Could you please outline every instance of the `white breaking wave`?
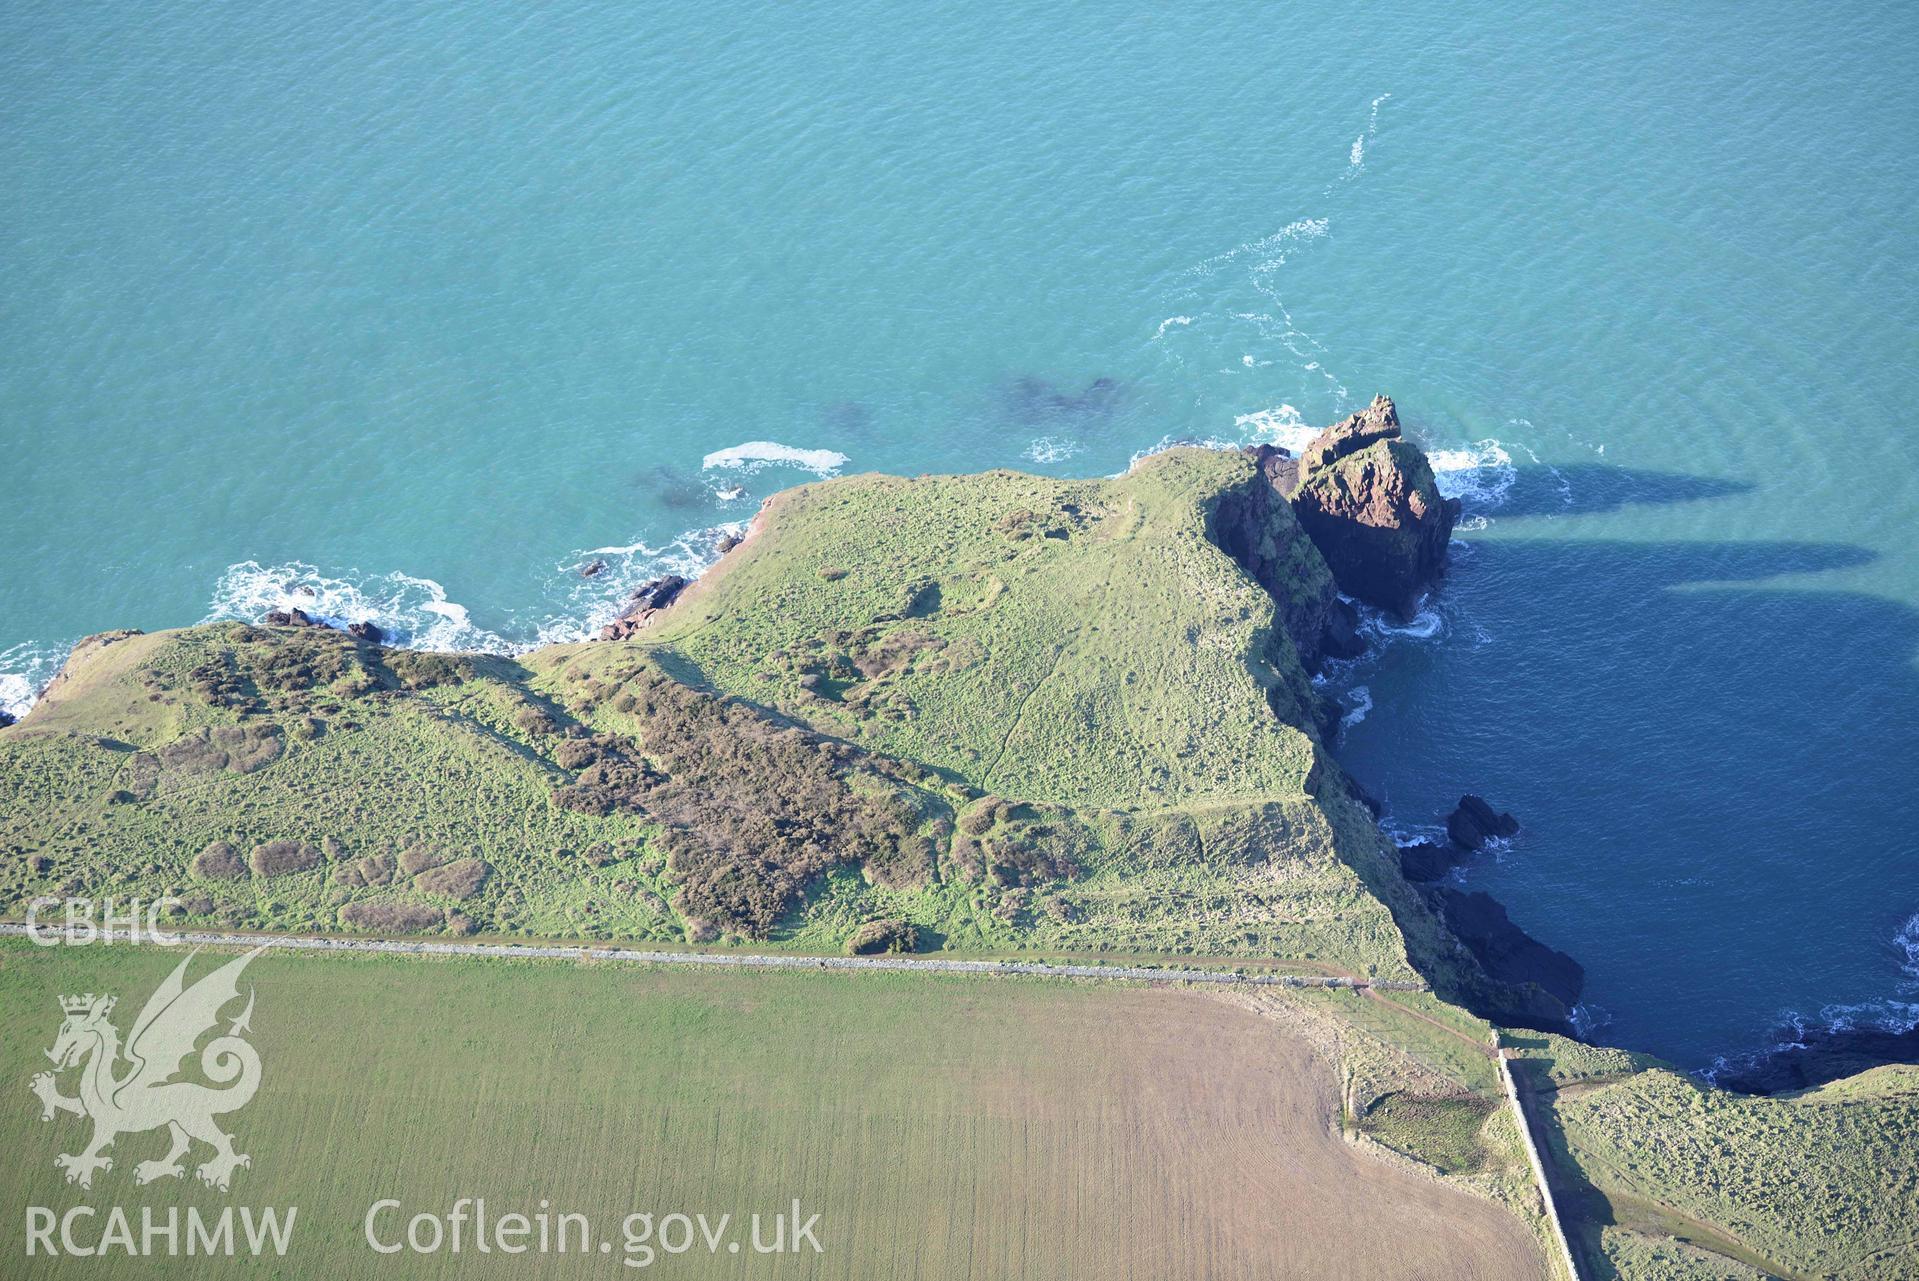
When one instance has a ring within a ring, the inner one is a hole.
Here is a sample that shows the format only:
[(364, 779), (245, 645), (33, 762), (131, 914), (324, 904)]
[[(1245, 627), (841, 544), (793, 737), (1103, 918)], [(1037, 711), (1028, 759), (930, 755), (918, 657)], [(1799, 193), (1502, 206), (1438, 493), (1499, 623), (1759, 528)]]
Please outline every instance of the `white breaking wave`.
[(433, 580), (399, 572), (351, 577), (326, 574), (311, 564), (296, 561), (267, 567), (251, 560), (231, 565), (217, 581), (205, 622), (234, 620), (258, 623), (269, 611), (297, 609), (338, 628), (357, 622), (373, 622), (393, 646), (450, 652), (514, 653), (516, 647), (500, 636), (473, 623), (465, 606), (450, 600), (444, 587)]
[(21, 672), (0, 673), (0, 710), (17, 717), (29, 710), (35, 700), (36, 687), (29, 676)]
[(1576, 1004), (1571, 1013), (1571, 1022), (1581, 1040), (1592, 1041), (1595, 1035), (1613, 1022), (1613, 1016), (1606, 1008), (1592, 1003), (1582, 1001)]
[(703, 469), (736, 469), (752, 472), (768, 466), (787, 466), (825, 477), (835, 474), (851, 460), (847, 455), (828, 449), (803, 449), (769, 441), (751, 441), (706, 454), (702, 462)]
[[(670, 573), (694, 580), (720, 558), (719, 543), (727, 536), (739, 537), (745, 533), (749, 522), (739, 521), (684, 531), (668, 542), (656, 545), (641, 541), (630, 544), (589, 549), (555, 569), (570, 582), (566, 611), (539, 624), (534, 641), (518, 648), (525, 650), (549, 644), (578, 642), (594, 637), (601, 627), (615, 619), (641, 584)], [(602, 568), (590, 578), (580, 577), (581, 564), (602, 561)]]
[(1163, 337), (1170, 327), (1189, 327), (1193, 322), (1193, 317), (1186, 315), (1174, 315), (1162, 320), (1155, 331), (1154, 337), (1155, 341)]
[(1444, 497), (1461, 499), (1467, 506), (1482, 509), (1496, 508), (1502, 502), (1515, 481), (1517, 473), (1509, 453), (1500, 440), (1486, 438), (1464, 447), (1430, 450), (1427, 455), (1435, 475), (1436, 484)]
[(1080, 452), (1081, 446), (1078, 442), (1059, 437), (1043, 436), (1032, 440), (1023, 453), (1024, 457), (1036, 463), (1047, 464), (1063, 461)]
[(1362, 618), (1360, 630), (1369, 639), (1382, 644), (1393, 639), (1428, 640), (1449, 630), (1444, 615), (1430, 604), (1422, 602), (1421, 607), (1411, 620), (1401, 623), (1378, 611), (1361, 607)]
[[(1749, 1065), (1770, 1055), (1801, 1048), (1809, 1030), (1824, 1028), (1838, 1033), (1862, 1028), (1898, 1034), (1919, 1026), (1919, 1002), (1888, 997), (1860, 1002), (1828, 1004), (1810, 1017), (1796, 1010), (1782, 1011), (1777, 1022), (1790, 1032), (1787, 1038), (1758, 1051), (1734, 1056), (1718, 1056), (1711, 1065), (1698, 1074), (1713, 1082), (1730, 1069)], [(1919, 913), (1912, 915), (1890, 940), (1906, 978), (1900, 985), (1907, 993), (1919, 986)]]
[(1444, 824), (1401, 822), (1389, 814), (1378, 825), (1399, 849), (1422, 843), (1443, 844), (1448, 838)]
[(1362, 722), (1373, 708), (1373, 703), (1369, 687), (1362, 684), (1347, 691), (1346, 700), (1350, 705), (1341, 718), (1341, 727), (1349, 727)]
[(0, 709), (16, 717), (24, 716), (37, 700), (41, 691), (57, 672), (64, 660), (67, 649), (43, 645), (19, 644), (0, 652)]
[(1808, 1026), (1818, 1026), (1841, 1032), (1864, 1028), (1870, 1030), (1902, 1033), (1919, 1025), (1919, 1004), (1888, 998), (1848, 1004), (1833, 1004), (1822, 1007), (1815, 1020), (1806, 1020), (1794, 1014), (1790, 1022), (1802, 1038)]
[(1238, 415), (1234, 419), (1234, 426), (1249, 438), (1249, 443), (1271, 443), (1297, 456), (1320, 430), (1306, 423), (1298, 409), (1290, 404), (1282, 404), (1274, 408)]

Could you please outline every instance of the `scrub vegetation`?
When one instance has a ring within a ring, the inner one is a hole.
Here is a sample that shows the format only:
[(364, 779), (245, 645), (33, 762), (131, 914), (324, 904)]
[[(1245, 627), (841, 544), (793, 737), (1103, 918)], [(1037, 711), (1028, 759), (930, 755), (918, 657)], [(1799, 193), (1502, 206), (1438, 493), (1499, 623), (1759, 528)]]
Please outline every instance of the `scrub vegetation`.
[[(915, 480), (863, 476), (789, 491), (764, 514), (759, 532), (636, 640), (547, 649), (518, 660), (395, 652), (322, 628), (218, 625), (156, 635), (110, 634), (84, 645), (32, 718), (0, 736), (0, 811), (9, 821), (0, 905), (15, 913), (40, 893), (175, 895), (192, 922), (254, 928), (443, 931), (684, 943), (733, 940), (837, 952), (873, 921), (902, 921), (919, 948), (1293, 958), (1355, 973), (1413, 977), (1400, 929), (1380, 896), (1401, 892), (1388, 849), (1316, 739), (1314, 693), (1266, 593), (1207, 537), (1213, 503), (1253, 475), (1238, 455), (1181, 449), (1116, 480), (1070, 483), (1008, 473)], [(1288, 525), (1286, 574), (1324, 576), (1324, 567)]]

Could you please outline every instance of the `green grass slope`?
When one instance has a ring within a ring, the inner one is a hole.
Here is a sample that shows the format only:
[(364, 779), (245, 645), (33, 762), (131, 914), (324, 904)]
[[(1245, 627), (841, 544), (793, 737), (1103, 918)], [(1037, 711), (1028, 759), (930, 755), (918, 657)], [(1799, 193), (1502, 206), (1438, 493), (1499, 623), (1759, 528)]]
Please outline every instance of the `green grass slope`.
[[(1386, 847), (1315, 739), (1313, 691), (1267, 593), (1208, 537), (1218, 498), (1257, 479), (1239, 454), (1177, 449), (1110, 481), (1062, 482), (1009, 473), (933, 478), (856, 477), (787, 492), (763, 516), (759, 532), (637, 640), (550, 648), (517, 661), (392, 652), (319, 629), (224, 625), (90, 641), (30, 718), (0, 734), (0, 814), (7, 831), (0, 909), (17, 916), (36, 895), (175, 895), (192, 922), (262, 928), (770, 943), (834, 951), (869, 921), (903, 921), (924, 948), (1278, 957), (1348, 971), (1410, 976), (1406, 948), (1380, 894), (1405, 896)], [(1279, 503), (1271, 515), (1301, 597), (1326, 591), (1326, 572)]]
[(1741, 1246), (1766, 1270), (1792, 1276), (1919, 1277), (1919, 1070), (1890, 1066), (1794, 1096), (1748, 1097), (1709, 1088), (1669, 1071), (1645, 1071), (1592, 1089), (1560, 1092), (1554, 1107), (1573, 1164), (1611, 1202), (1622, 1219), (1644, 1214), (1655, 1224), (1684, 1234), (1688, 1222), (1706, 1227), (1700, 1242), (1711, 1245), (1713, 1228)]
[(1251, 466), (1237, 454), (1188, 449), (1157, 455), (1115, 481), (1065, 482), (1008, 472), (913, 479), (873, 476), (809, 486), (779, 496), (758, 532), (648, 634), (649, 643), (678, 658), (696, 677), (881, 751), (940, 767), (986, 791), (1083, 807), (1115, 808), (1305, 797), (1315, 770), (1311, 695), (1291, 644), (1273, 634), (1274, 602), (1206, 537), (1207, 510), (1219, 492), (1252, 479)]
[(1570, 1225), (1602, 1277), (1919, 1277), (1919, 1067), (1887, 1066), (1794, 1095), (1748, 1096), (1712, 1088), (1644, 1056), (1528, 1033), (1516, 1039), (1524, 1048), (1520, 1064), (1543, 1105), (1551, 1156), (1565, 1187)]

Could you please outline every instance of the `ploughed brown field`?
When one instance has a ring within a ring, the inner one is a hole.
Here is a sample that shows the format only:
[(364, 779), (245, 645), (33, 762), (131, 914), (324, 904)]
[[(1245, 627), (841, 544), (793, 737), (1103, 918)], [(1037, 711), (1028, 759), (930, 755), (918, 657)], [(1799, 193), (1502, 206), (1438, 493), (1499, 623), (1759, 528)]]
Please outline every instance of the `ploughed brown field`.
[[(1498, 1206), (1385, 1162), (1338, 1137), (1336, 1083), (1326, 1065), (1282, 1025), (1202, 993), (1121, 985), (934, 975), (677, 971), (618, 965), (265, 955), (246, 972), (264, 1081), (255, 1100), (223, 1120), (251, 1161), (225, 1195), (187, 1179), (135, 1185), (133, 1166), (165, 1152), (162, 1132), (122, 1135), (90, 1192), (64, 1185), (52, 1160), (84, 1142), (86, 1126), (74, 1116), (43, 1124), (26, 1086), (60, 1025), (59, 993), (118, 992), (121, 1030), (181, 954), (154, 948), (43, 949), (0, 944), (0, 1082), (18, 1082), (0, 1117), (0, 1199), (11, 1211), (8, 1276), (585, 1277), (1053, 1278), (1539, 1278), (1543, 1268), (1526, 1225)], [(272, 1262), (24, 1258), (18, 1207), (79, 1205), (141, 1207), (299, 1206), (287, 1256)], [(364, 1239), (367, 1208), (386, 1197), (402, 1203), (375, 1223), (383, 1243), (400, 1242), (414, 1213), (446, 1217), (457, 1197), (485, 1198), (488, 1214), (576, 1211), (591, 1220), (592, 1247), (563, 1254), (376, 1254)], [(620, 1221), (633, 1212), (732, 1215), (723, 1241), (633, 1267)], [(824, 1251), (773, 1257), (752, 1252), (749, 1216), (787, 1210), (797, 1197)]]

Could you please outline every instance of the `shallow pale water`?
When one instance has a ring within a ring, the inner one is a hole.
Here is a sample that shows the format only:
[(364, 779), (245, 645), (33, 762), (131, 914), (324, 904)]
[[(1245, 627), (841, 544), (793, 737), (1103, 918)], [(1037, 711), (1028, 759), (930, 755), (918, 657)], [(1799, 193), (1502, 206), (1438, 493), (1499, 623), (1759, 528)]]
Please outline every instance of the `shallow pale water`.
[(1895, 1017), (1919, 973), (1897, 939), (1919, 909), (1919, 613), (1919, 447), (1907, 420), (1919, 319), (1918, 15), (1906, 5), (1619, 7), (1605, 13), (1406, 3), (1299, 12), (1266, 6), (757, 6), (329, 6), (224, 3), (144, 12), (22, 0), (0, 18), (0, 431), (10, 482), (0, 522), (0, 693), (17, 707), (80, 634), (260, 612), (304, 580), (336, 615), (372, 615), (417, 643), (493, 647), (576, 634), (660, 564), (695, 563), (768, 492), (822, 471), (1035, 468), (1059, 474), (1110, 473), (1166, 438), (1283, 439), (1389, 390), (1476, 518), (1422, 638), (1402, 637), (1356, 671), (1345, 757), (1410, 831), (1471, 787), (1521, 816), (1515, 847), (1466, 871), (1540, 937), (1580, 957), (1605, 1034), (1693, 1065), (1764, 1042), (1783, 1013)]

